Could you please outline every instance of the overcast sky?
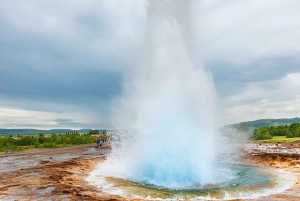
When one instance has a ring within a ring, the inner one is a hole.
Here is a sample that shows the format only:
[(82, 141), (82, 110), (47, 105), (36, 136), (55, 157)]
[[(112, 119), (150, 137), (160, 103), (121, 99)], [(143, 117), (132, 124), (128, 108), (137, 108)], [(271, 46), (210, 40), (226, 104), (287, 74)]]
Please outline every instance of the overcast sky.
[[(0, 128), (111, 128), (109, 118), (111, 99), (122, 92), (122, 80), (133, 68), (137, 68), (143, 47), (143, 41), (147, 18), (147, 0), (90, 0), (80, 1), (68, 0), (60, 1), (56, 0), (48, 1), (29, 0), (23, 1), (10, 0), (0, 2)], [(264, 118), (290, 118), (300, 117), (300, 1), (296, 0), (285, 1), (281, 0), (231, 0), (227, 1), (215, 0), (199, 0), (193, 11), (193, 23), (195, 27), (195, 55), (198, 59), (197, 65), (201, 65), (212, 74), (218, 97), (219, 122), (221, 125)]]

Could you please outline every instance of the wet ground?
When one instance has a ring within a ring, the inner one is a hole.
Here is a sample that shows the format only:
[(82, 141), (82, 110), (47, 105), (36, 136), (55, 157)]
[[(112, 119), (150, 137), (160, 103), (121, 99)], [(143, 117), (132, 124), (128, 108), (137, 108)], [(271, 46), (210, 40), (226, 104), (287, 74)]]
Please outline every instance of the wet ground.
[[(85, 146), (73, 148), (45, 150), (30, 152), (19, 154), (0, 154), (0, 200), (89, 200), (102, 200), (107, 201), (130, 200), (139, 200), (124, 198), (107, 194), (102, 189), (90, 184), (85, 180), (89, 174), (99, 163), (104, 162), (109, 155), (110, 151), (109, 147), (104, 147), (101, 149), (96, 149), (92, 146)], [(297, 177), (297, 182), (292, 188), (280, 193), (259, 198), (254, 200), (269, 200), (273, 201), (300, 200), (300, 149), (296, 145), (284, 144), (254, 143), (249, 143), (244, 146), (244, 151), (242, 156), (245, 161), (291, 172)]]
[(105, 160), (110, 151), (109, 147), (105, 147), (101, 149), (96, 149), (90, 146), (88, 147), (84, 147), (64, 149), (58, 149), (18, 154), (10, 154), (0, 155), (0, 200), (6, 201), (19, 200), (66, 200), (117, 200), (109, 196), (103, 194), (100, 189), (90, 185), (85, 181), (85, 179), (98, 163)]
[(294, 143), (250, 143), (245, 145), (244, 150), (245, 154), (243, 159), (251, 163), (262, 164), (266, 166), (266, 167), (270, 167), (290, 172), (295, 175), (297, 180), (293, 187), (283, 192), (271, 195), (267, 197), (263, 197), (254, 200), (286, 201), (289, 200), (296, 201), (300, 201), (300, 152), (299, 141)]

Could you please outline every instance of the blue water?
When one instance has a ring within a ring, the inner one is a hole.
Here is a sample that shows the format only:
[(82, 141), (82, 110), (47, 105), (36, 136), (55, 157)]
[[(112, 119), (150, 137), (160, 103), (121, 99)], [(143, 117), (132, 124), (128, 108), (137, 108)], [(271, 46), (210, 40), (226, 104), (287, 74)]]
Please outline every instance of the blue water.
[(175, 188), (169, 188), (159, 185), (153, 185), (152, 180), (148, 178), (140, 179), (137, 174), (137, 178), (116, 177), (112, 175), (103, 175), (103, 173), (95, 172), (95, 175), (89, 180), (101, 186), (103, 190), (109, 193), (129, 197), (154, 200), (160, 198), (171, 200), (209, 199), (219, 199), (224, 200), (241, 198), (242, 199), (252, 199), (283, 191), (291, 187), (295, 182), (295, 177), (286, 172), (282, 172), (272, 169), (245, 164), (219, 164), (221, 168), (225, 166), (224, 170), (230, 169), (230, 176), (226, 175), (228, 172), (219, 177), (220, 182), (216, 184), (208, 184), (195, 183), (188, 188), (177, 189)]
[[(146, 187), (177, 193), (189, 193), (197, 194), (205, 192), (220, 190), (225, 189), (243, 187), (256, 185), (254, 186), (264, 186), (269, 184), (272, 182), (272, 178), (268, 175), (264, 173), (259, 171), (261, 169), (252, 165), (238, 164), (222, 164), (222, 167), (226, 168), (230, 168), (231, 172), (230, 179), (226, 181), (226, 175), (223, 175), (223, 178), (220, 178), (220, 183), (214, 184), (210, 184), (202, 185), (198, 184), (196, 178), (186, 178), (190, 181), (195, 181), (194, 185), (192, 185), (188, 188), (178, 189), (173, 189), (167, 188), (163, 186), (155, 185), (152, 184), (150, 179), (143, 177), (145, 179), (134, 181)], [(151, 175), (151, 171), (149, 171), (149, 178), (154, 177)], [(166, 179), (162, 177), (161, 180)], [(173, 176), (176, 178), (176, 175)]]

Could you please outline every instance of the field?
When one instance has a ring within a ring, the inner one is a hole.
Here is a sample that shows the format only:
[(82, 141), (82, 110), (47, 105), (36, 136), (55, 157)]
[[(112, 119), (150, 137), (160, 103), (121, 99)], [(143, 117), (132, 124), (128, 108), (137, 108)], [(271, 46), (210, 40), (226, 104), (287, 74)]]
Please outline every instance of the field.
[[(10, 136), (14, 137), (23, 136), (38, 136), (39, 134), (43, 134), (45, 136), (49, 136), (54, 133), (55, 134), (63, 134), (66, 132), (52, 132), (46, 131), (44, 132), (31, 132), (25, 133), (27, 132), (22, 133), (24, 132), (8, 133), (0, 133), (0, 137), (5, 137)], [(87, 132), (75, 132), (81, 135), (86, 134), (84, 133), (89, 133)]]
[(281, 142), (291, 142), (300, 141), (300, 137), (288, 138), (285, 136), (275, 136), (271, 139), (261, 140), (254, 141), (257, 142), (268, 142), (272, 143)]
[[(22, 151), (27, 149), (48, 148), (57, 148), (68, 147), (76, 145), (81, 145), (94, 144), (96, 139), (89, 133), (67, 132), (65, 133), (40, 134), (30, 134), (28, 133), (20, 135), (20, 134), (13, 135), (11, 134), (3, 136), (4, 135), (0, 136), (0, 152), (4, 152), (8, 149), (13, 149), (16, 151)], [(106, 134), (104, 134), (99, 138), (107, 138)]]

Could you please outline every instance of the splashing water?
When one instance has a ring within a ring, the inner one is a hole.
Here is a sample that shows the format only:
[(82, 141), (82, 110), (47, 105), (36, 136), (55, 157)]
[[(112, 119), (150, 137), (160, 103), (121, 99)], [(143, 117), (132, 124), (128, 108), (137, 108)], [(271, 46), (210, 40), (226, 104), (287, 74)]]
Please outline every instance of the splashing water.
[[(127, 188), (127, 192), (137, 194), (142, 193), (165, 196), (166, 194), (173, 198), (184, 194), (188, 196), (209, 197), (214, 194), (222, 199), (236, 197), (252, 197), (256, 194), (248, 191), (248, 186), (257, 185), (258, 189), (272, 188), (285, 189), (292, 185), (286, 181), (283, 188), (279, 182), (271, 182), (271, 176), (263, 176), (260, 172), (242, 165), (228, 164), (233, 148), (226, 145), (226, 139), (216, 135), (215, 126), (215, 89), (211, 75), (200, 66), (195, 66), (193, 60), (191, 24), (189, 20), (189, 8), (193, 6), (193, 0), (150, 0), (148, 7), (148, 16), (144, 55), (140, 66), (134, 70), (124, 84), (124, 91), (114, 102), (113, 121), (116, 128), (124, 131), (119, 133), (121, 137), (121, 144), (114, 148), (112, 154), (105, 163), (100, 165), (91, 175), (88, 179), (91, 183), (95, 183), (105, 189), (114, 189), (110, 193), (122, 195), (121, 187)], [(225, 193), (232, 188), (233, 190), (230, 196)], [(107, 180), (111, 182), (101, 182)]]
[(201, 67), (195, 68), (184, 36), (187, 30), (183, 30), (181, 26), (182, 21), (176, 13), (183, 1), (150, 1), (148, 9), (148, 22), (145, 53), (141, 67), (132, 72), (132, 77), (126, 82), (124, 92), (117, 102), (119, 106), (114, 121), (119, 129), (121, 124), (124, 129), (129, 130), (132, 138), (122, 145), (130, 157), (129, 162), (136, 177), (144, 181), (157, 185), (175, 188), (188, 187), (195, 184), (202, 184), (215, 182), (213, 165), (214, 161), (213, 139), (214, 131), (214, 98), (215, 92), (212, 77)]

